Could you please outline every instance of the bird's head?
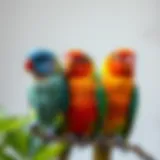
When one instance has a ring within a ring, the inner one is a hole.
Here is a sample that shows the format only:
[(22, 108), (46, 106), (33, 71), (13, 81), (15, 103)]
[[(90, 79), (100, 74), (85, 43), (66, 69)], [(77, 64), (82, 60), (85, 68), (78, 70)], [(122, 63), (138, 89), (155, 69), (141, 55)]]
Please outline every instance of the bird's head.
[(66, 74), (69, 76), (79, 76), (83, 77), (84, 76), (88, 76), (92, 74), (93, 72), (93, 64), (91, 60), (84, 51), (76, 49), (71, 49), (73, 50), (68, 51), (66, 55), (65, 63), (66, 69)]
[(41, 77), (41, 78), (50, 76), (54, 71), (54, 56), (52, 51), (44, 49), (37, 49), (35, 50), (30, 52), (30, 53), (26, 61), (25, 60), (25, 64), (24, 66), (26, 71), (30, 72), (33, 75), (37, 77)]
[(113, 51), (109, 57), (107, 59), (104, 67), (108, 67), (109, 72), (114, 76), (123, 77), (130, 77), (134, 76), (135, 66), (135, 52), (132, 50), (127, 48), (124, 48), (120, 49)]

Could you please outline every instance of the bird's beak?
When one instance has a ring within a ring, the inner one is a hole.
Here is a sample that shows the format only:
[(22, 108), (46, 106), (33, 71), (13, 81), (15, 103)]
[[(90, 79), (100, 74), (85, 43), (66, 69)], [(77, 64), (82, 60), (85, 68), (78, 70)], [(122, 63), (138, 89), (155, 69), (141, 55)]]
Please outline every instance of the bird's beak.
[(31, 60), (27, 60), (24, 65), (25, 70), (29, 72), (33, 70), (33, 62)]

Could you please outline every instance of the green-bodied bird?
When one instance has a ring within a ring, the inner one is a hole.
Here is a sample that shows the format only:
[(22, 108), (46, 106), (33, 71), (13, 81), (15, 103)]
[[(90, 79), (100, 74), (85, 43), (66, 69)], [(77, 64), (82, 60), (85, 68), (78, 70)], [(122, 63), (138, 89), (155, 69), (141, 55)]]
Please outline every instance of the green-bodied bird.
[[(58, 65), (58, 63), (53, 52), (49, 50), (45, 49), (37, 49), (33, 51), (32, 51), (27, 59), (25, 63), (25, 68), (33, 77), (33, 81), (34, 79), (32, 86), (30, 87), (28, 96), (29, 104), (34, 111), (34, 112), (36, 116), (36, 122), (33, 124), (32, 129), (38, 128), (38, 133), (43, 133), (48, 140), (56, 134), (59, 134), (60, 131), (63, 127), (62, 123), (60, 124), (57, 123), (57, 117), (61, 115), (64, 115), (67, 109), (68, 103), (68, 90), (66, 81), (63, 73), (60, 69)], [(35, 145), (39, 146), (39, 143), (43, 143), (43, 139), (37, 138), (39, 137), (34, 137)], [(37, 141), (36, 143), (36, 139), (38, 139)]]

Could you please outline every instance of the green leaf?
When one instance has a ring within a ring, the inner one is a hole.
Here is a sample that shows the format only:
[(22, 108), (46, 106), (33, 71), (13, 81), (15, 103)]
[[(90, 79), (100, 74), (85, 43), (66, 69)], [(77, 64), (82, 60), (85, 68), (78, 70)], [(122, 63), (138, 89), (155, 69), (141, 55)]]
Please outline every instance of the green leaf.
[(0, 160), (15, 160), (13, 156), (6, 152), (5, 148), (3, 147), (5, 146), (0, 146)]
[(12, 155), (3, 154), (5, 153), (0, 153), (0, 160), (15, 160), (14, 157), (10, 156)]
[(19, 128), (24, 127), (24, 125), (25, 125), (29, 122), (29, 118), (27, 117), (21, 118), (23, 117), (13, 117), (9, 116), (11, 117), (0, 117), (0, 132), (7, 132), (18, 129)]
[[(4, 139), (0, 142), (0, 160), (15, 160), (15, 157), (12, 157), (12, 156), (17, 154), (18, 157), (22, 157), (22, 159), (35, 160), (40, 160), (44, 159), (49, 160), (51, 159), (52, 160), (61, 154), (67, 146), (66, 147), (66, 143), (52, 143), (48, 145), (41, 145), (43, 146), (38, 148), (38, 149), (32, 157), (31, 156), (29, 150), (33, 148), (30, 148), (29, 145), (29, 141), (30, 137), (28, 133), (25, 129), (25, 128), (33, 118), (34, 117), (29, 114), (29, 116), (22, 117), (16, 116), (0, 116), (0, 139)], [(15, 154), (9, 154), (6, 150), (8, 147), (12, 149)], [(57, 124), (62, 123), (63, 120), (61, 116), (59, 116), (57, 120)]]
[(6, 144), (7, 144), (15, 150), (18, 154), (22, 156), (26, 156), (28, 153), (28, 148), (29, 136), (26, 131), (25, 131), (22, 129), (18, 129), (13, 131), (12, 131), (8, 133), (7, 132), (6, 139)]
[(64, 151), (67, 146), (67, 144), (65, 143), (58, 143), (54, 144), (56, 143), (52, 143), (50, 144), (49, 144), (41, 149), (40, 152), (37, 153), (33, 159), (34, 160), (40, 160), (44, 159), (48, 160), (52, 160), (57, 157)]
[(19, 116), (5, 116), (1, 117), (0, 118), (0, 139), (2, 139), (0, 144), (2, 147), (2, 144), (4, 149), (6, 146), (10, 146), (16, 152), (21, 156), (23, 157), (27, 155), (28, 149), (28, 132), (26, 131), (25, 130), (26, 125), (28, 125), (30, 120), (30, 116), (21, 117)]

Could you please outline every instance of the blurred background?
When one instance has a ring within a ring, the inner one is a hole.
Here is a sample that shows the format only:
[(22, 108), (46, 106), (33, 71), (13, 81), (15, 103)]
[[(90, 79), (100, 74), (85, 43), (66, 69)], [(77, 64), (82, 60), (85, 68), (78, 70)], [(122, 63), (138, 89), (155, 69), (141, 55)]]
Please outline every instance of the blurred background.
[[(160, 146), (160, 103), (159, 99), (160, 79), (159, 64), (160, 56), (160, 21), (159, 17), (160, 13), (159, 9), (160, 5), (160, 0), (13, 0), (0, 0), (0, 105), (5, 107), (13, 114), (27, 114), (26, 89), (30, 82), (30, 77), (23, 71), (23, 62), (27, 55), (28, 50), (34, 47), (47, 47), (55, 51), (55, 52), (62, 62), (64, 54), (69, 48), (81, 48), (87, 51), (92, 57), (99, 68), (103, 59), (109, 52), (117, 47), (131, 47), (137, 51), (137, 83), (140, 87), (141, 99), (139, 112), (130, 140), (132, 142), (140, 144), (143, 148), (152, 153), (158, 159), (160, 159), (160, 154), (159, 150)], [(91, 159), (91, 147), (80, 149), (75, 147), (70, 158), (72, 160), (87, 160)], [(138, 158), (131, 154), (127, 154), (117, 150), (113, 154), (113, 159), (124, 160), (138, 160)]]

